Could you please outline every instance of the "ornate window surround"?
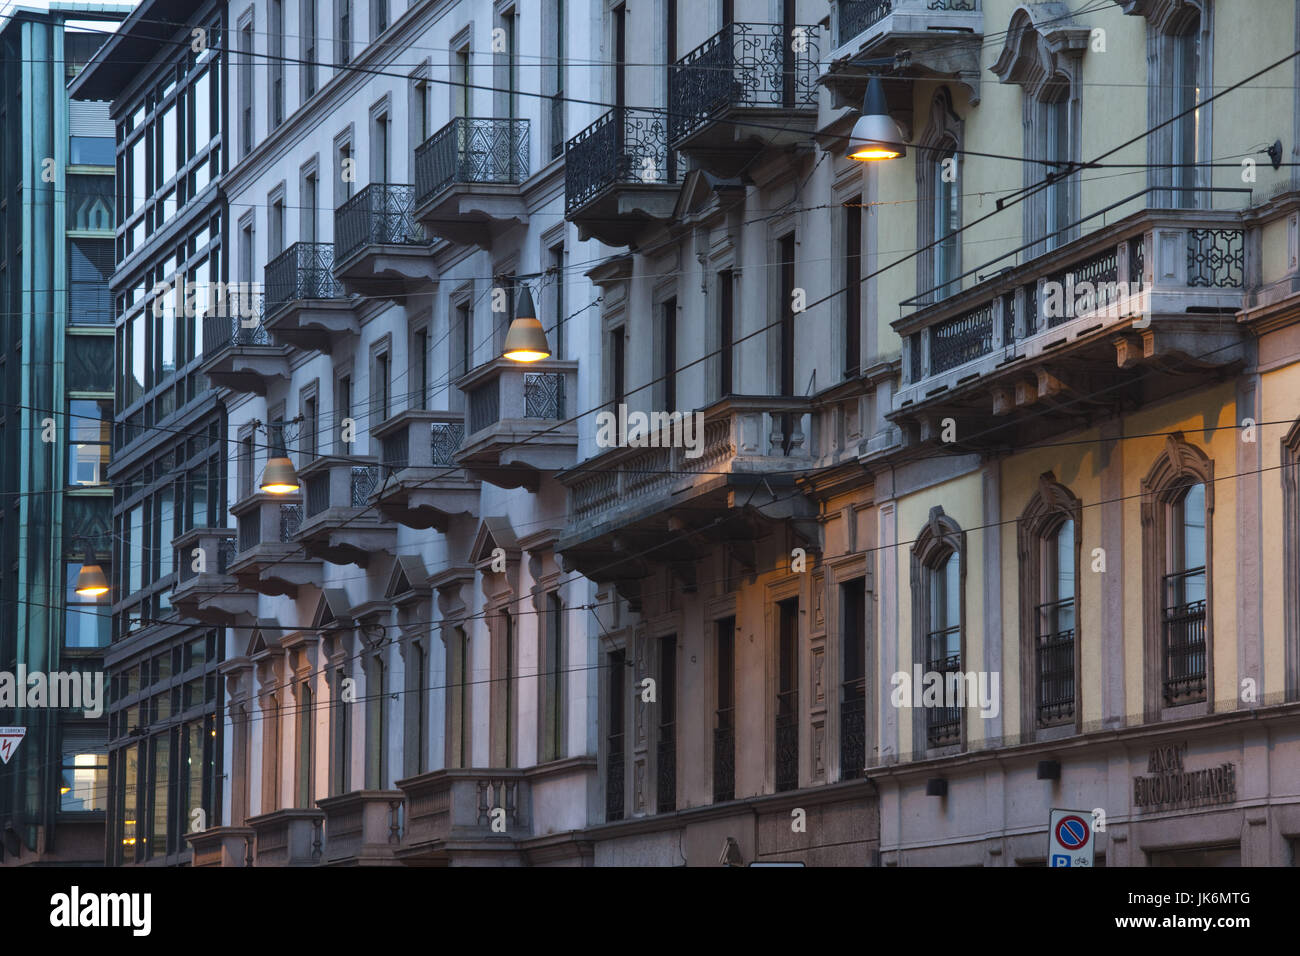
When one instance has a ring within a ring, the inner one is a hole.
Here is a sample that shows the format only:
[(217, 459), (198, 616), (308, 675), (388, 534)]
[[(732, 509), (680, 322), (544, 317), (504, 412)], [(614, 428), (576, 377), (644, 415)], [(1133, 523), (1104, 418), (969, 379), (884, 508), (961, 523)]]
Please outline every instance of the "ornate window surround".
[[(1080, 572), (1082, 541), (1082, 503), (1066, 486), (1058, 482), (1052, 471), (1040, 474), (1038, 487), (1017, 522), (1018, 553), (1020, 576), (1020, 687), (1021, 733), (1024, 740), (1061, 735), (1063, 727), (1066, 733), (1082, 732), (1081, 637)], [(1074, 578), (1075, 618), (1074, 661), (1074, 721), (1051, 727), (1039, 727), (1036, 719), (1038, 678), (1036, 667), (1036, 645), (1037, 631), (1036, 608), (1042, 593), (1042, 546), (1045, 540), (1056, 533), (1067, 519), (1074, 522)]]
[[(966, 583), (968, 563), (965, 534), (957, 522), (945, 513), (941, 505), (931, 507), (926, 525), (916, 537), (911, 550), (910, 586), (912, 601), (912, 662), (924, 671), (927, 664), (926, 643), (930, 601), (929, 572), (955, 552), (959, 557), (960, 631), (960, 657), (963, 668), (968, 660), (966, 641)], [(928, 746), (926, 708), (912, 708), (913, 753), (917, 759), (961, 752), (967, 746), (966, 715), (962, 710), (960, 743), (933, 748)]]
[[(1141, 482), (1142, 567), (1144, 642), (1144, 707), (1148, 721), (1209, 713), (1214, 702), (1213, 583), (1214, 462), (1198, 448), (1188, 443), (1180, 431), (1167, 436), (1165, 447)], [(1163, 703), (1164, 660), (1162, 615), (1164, 577), (1168, 570), (1170, 541), (1168, 532), (1171, 514), (1188, 484), (1201, 483), (1205, 488), (1206, 536), (1206, 618), (1205, 622), (1206, 688), (1204, 701), (1169, 707)]]
[(1283, 539), (1284, 565), (1284, 593), (1288, 596), (1284, 603), (1285, 647), (1284, 651), (1285, 701), (1300, 700), (1300, 600), (1296, 599), (1300, 592), (1300, 494), (1300, 428), (1299, 418), (1281, 441), (1281, 478), (1283, 489), (1284, 522)]

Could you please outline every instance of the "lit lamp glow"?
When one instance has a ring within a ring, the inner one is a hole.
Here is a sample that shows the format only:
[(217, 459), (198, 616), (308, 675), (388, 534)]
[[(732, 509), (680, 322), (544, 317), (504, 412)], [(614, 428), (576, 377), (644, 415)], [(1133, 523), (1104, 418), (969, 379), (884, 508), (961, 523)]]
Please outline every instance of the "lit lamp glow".
[(847, 153), (848, 158), (861, 161), (876, 161), (894, 159), (906, 155), (906, 149), (901, 130), (889, 113), (882, 82), (878, 76), (873, 76), (869, 81), (864, 98), (862, 114), (856, 122), (850, 135)]
[(512, 361), (529, 363), (548, 358), (551, 354), (544, 330), (537, 316), (530, 290), (524, 286), (519, 297), (515, 317), (511, 323), (503, 348), (503, 357)]
[(268, 463), (259, 486), (261, 491), (271, 494), (282, 495), (294, 493), (300, 489), (299, 479), (289, 458), (281, 456), (271, 459)]
[(108, 593), (110, 589), (105, 575), (101, 566), (95, 560), (89, 547), (87, 547), (84, 562), (78, 574), (74, 592), (81, 597), (98, 598)]

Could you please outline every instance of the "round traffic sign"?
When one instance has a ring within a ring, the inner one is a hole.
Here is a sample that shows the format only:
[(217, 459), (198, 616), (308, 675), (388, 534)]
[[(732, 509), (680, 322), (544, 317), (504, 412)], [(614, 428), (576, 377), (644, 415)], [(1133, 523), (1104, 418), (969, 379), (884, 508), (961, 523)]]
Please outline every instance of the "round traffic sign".
[(1090, 833), (1088, 823), (1081, 817), (1073, 815), (1062, 818), (1057, 824), (1055, 832), (1057, 842), (1066, 849), (1075, 850), (1082, 848), (1088, 841)]

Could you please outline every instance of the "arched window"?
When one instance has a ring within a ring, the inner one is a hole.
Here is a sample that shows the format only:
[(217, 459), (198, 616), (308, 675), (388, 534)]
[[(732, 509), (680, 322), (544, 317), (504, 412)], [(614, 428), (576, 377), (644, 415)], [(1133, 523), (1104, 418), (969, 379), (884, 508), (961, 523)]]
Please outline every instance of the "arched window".
[(1177, 434), (1167, 439), (1166, 448), (1144, 480), (1142, 502), (1146, 639), (1146, 696), (1148, 711), (1157, 715), (1164, 709), (1208, 702), (1213, 699), (1212, 669), (1211, 554), (1213, 499), (1213, 464), (1204, 454)]
[[(927, 524), (912, 547), (913, 657), (925, 673), (933, 673), (945, 675), (962, 671), (964, 660), (964, 587), (965, 573), (964, 534), (956, 523), (944, 513), (942, 507), (934, 506)], [(963, 738), (962, 707), (941, 705), (921, 707), (914, 715), (914, 749), (919, 753), (927, 749), (961, 745)]]
[(1018, 522), (1018, 537), (1021, 586), (1021, 698), (1022, 732), (1027, 738), (1046, 728), (1077, 725), (1080, 709), (1077, 678), (1080, 658), (1078, 635), (1079, 611), (1078, 557), (1080, 544), (1081, 502), (1048, 471), (1039, 478), (1039, 487)]

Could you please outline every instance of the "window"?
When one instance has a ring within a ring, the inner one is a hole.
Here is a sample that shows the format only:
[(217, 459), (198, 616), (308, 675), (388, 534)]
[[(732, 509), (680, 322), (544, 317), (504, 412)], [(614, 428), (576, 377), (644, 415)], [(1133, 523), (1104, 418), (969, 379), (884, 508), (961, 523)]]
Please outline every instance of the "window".
[(335, 11), (336, 27), (335, 31), (336, 43), (336, 63), (341, 66), (348, 64), (351, 58), (351, 4), (352, 0), (335, 0)]
[(281, 761), (280, 737), (281, 708), (277, 694), (266, 694), (261, 699), (262, 741), (262, 813), (268, 813), (280, 808), (280, 783)]
[(108, 772), (108, 760), (102, 725), (82, 727), (74, 723), (62, 725), (60, 800), (59, 811), (67, 813), (107, 810)]
[(1204, 705), (1212, 699), (1213, 685), (1210, 664), (1213, 659), (1212, 618), (1209, 610), (1211, 573), (1208, 557), (1212, 553), (1213, 463), (1179, 433), (1166, 438), (1166, 447), (1142, 483), (1143, 581), (1147, 641), (1145, 651), (1145, 694), (1149, 712), (1191, 704)]
[(624, 328), (621, 326), (610, 331), (611, 363), (611, 402), (616, 407), (625, 404), (626, 399), (625, 386), (625, 339)]
[(272, 132), (283, 123), (285, 116), (285, 80), (284, 13), (283, 5), (285, 0), (270, 0), (268, 16), (268, 38), (269, 52), (268, 61), (270, 108), (268, 113)]
[(314, 746), (314, 733), (315, 717), (312, 692), (309, 681), (302, 681), (299, 685), (297, 722), (298, 736), (295, 807), (314, 808), (313, 790)]
[(566, 303), (565, 298), (565, 258), (564, 245), (561, 243), (550, 247), (551, 267), (555, 275), (553, 300), (554, 306), (553, 310), (554, 356), (562, 360), (565, 356)]
[(735, 798), (735, 617), (729, 617), (715, 622), (716, 631), (714, 652), (716, 681), (715, 692), (715, 711), (713, 737), (713, 801), (718, 804)]
[[(964, 532), (937, 506), (932, 509), (926, 526), (917, 537), (912, 549), (911, 587), (913, 604), (914, 661), (922, 665), (923, 672), (943, 675), (944, 687), (951, 683), (947, 675), (959, 673), (963, 665), (964, 576)], [(913, 739), (916, 751), (958, 744), (962, 741), (962, 707), (941, 705), (950, 702), (944, 699), (939, 705), (914, 709)]]
[[(795, 238), (792, 233), (779, 239), (780, 285), (780, 300), (781, 320), (778, 330), (777, 346), (778, 350), (777, 365), (778, 371), (777, 394), (792, 397), (795, 393), (794, 347), (795, 343), (795, 318), (793, 298), (796, 285), (795, 266)], [(788, 436), (790, 430), (784, 429), (784, 433)]]
[(606, 822), (612, 822), (624, 819), (624, 790), (625, 728), (624, 717), (626, 681), (626, 651), (619, 649), (607, 655), (608, 675), (607, 717), (605, 795)]
[(336, 452), (342, 454), (347, 454), (350, 446), (346, 440), (345, 435), (352, 413), (352, 389), (351, 376), (343, 375), (336, 380), (335, 403), (335, 427), (337, 431)]
[[(78, 595), (75, 589), (82, 561), (67, 561), (64, 566), (65, 584), (65, 620), (64, 647), (71, 649), (90, 649), (106, 647), (110, 643), (111, 631), (111, 619), (107, 604)], [(106, 559), (99, 559), (107, 579), (111, 581), (111, 570)]]
[(857, 196), (844, 206), (845, 247), (846, 251), (844, 271), (845, 296), (844, 313), (844, 378), (851, 378), (857, 376), (861, 362), (861, 314), (862, 288), (861, 282), (862, 198)]
[(470, 113), (470, 56), (468, 44), (454, 51), (451, 66), (451, 112), (453, 117), (468, 117)]
[[(1200, 126), (1202, 122), (1200, 103), (1203, 97), (1201, 85), (1201, 17), (1194, 13), (1183, 20), (1171, 38), (1172, 44), (1173, 101), (1171, 115), (1173, 119), (1171, 132), (1173, 146), (1174, 184), (1189, 191), (1198, 184), (1198, 170), (1195, 164), (1203, 160), (1200, 147)], [(1188, 191), (1174, 193), (1173, 202), (1174, 207), (1193, 207), (1198, 205), (1196, 193)]]
[[(420, 75), (412, 79), (410, 89), (410, 114), (412, 122), (409, 139), (417, 146), (426, 141), (432, 132), (430, 128), (430, 83), (426, 76)], [(427, 71), (427, 63), (421, 69)]]
[(302, 398), (301, 405), (302, 422), (299, 441), (300, 461), (304, 464), (316, 458), (318, 454), (319, 408), (318, 399), (314, 393)]
[(470, 677), (470, 649), (466, 632), (460, 628), (448, 628), (444, 633), (446, 662), (447, 712), (445, 748), (446, 753), (445, 762), (448, 767), (467, 767), (471, 765), (470, 742), (470, 731), (472, 723)]
[(798, 651), (799, 604), (798, 597), (778, 602), (777, 609), (775, 744), (775, 788), (777, 793), (797, 789), (799, 784), (799, 707), (797, 655)]
[(390, 414), (391, 380), (390, 361), (388, 351), (380, 351), (373, 354), (372, 369), (371, 421), (376, 424), (387, 420)]
[(505, 727), (504, 742), (505, 748), (503, 766), (513, 766), (515, 749), (515, 625), (513, 617), (508, 610), (503, 615), (504, 645), (504, 719)]
[[(407, 763), (404, 775), (409, 777), (423, 773), (428, 769), (427, 762), (429, 731), (429, 686), (425, 647), (418, 639), (410, 643), (410, 667), (408, 671), (408, 681), (411, 686), (407, 699)], [(413, 727), (414, 733), (408, 732)]]
[(518, 13), (512, 8), (500, 17), (499, 26), (504, 31), (505, 49), (498, 62), (497, 97), (505, 99), (499, 106), (498, 114), (513, 118), (518, 116), (519, 65), (518, 50)]
[(386, 787), (388, 737), (386, 732), (388, 695), (386, 667), (381, 657), (375, 657), (370, 662), (366, 676), (366, 785), (368, 789), (381, 790)]
[(371, 39), (374, 40), (388, 28), (389, 23), (388, 0), (371, 0), (370, 6), (371, 28)]
[(719, 271), (717, 280), (718, 296), (718, 389), (715, 397), (722, 398), (733, 393), (734, 297), (734, 274), (731, 269)]
[(152, 812), (149, 817), (146, 853), (147, 858), (164, 856), (174, 848), (171, 844), (175, 834), (168, 825), (168, 812), (170, 788), (171, 752), (171, 733), (156, 734), (150, 738), (151, 759), (150, 764), (150, 787), (152, 799)]
[(459, 377), (470, 371), (473, 367), (473, 326), (472, 305), (467, 301), (456, 306), (456, 337), (459, 347), (458, 351), (459, 361), (455, 369), (455, 376)]
[(332, 796), (348, 793), (350, 784), (351, 738), (351, 708), (352, 704), (343, 700), (344, 684), (348, 677), (343, 669), (335, 669), (331, 705), (332, 715), (331, 728)]
[(351, 141), (343, 141), (337, 146), (336, 159), (337, 165), (334, 189), (335, 193), (335, 208), (342, 206), (347, 199), (351, 198), (356, 175), (354, 165)]
[(380, 112), (372, 117), (370, 152), (371, 167), (369, 180), (373, 183), (388, 183), (390, 179), (390, 140), (389, 117), (386, 112)]
[(113, 271), (113, 242), (109, 239), (78, 238), (69, 240), (68, 279), (68, 319), (70, 324), (83, 325), (111, 325), (113, 321), (113, 305), (108, 283)]
[(1076, 678), (1078, 672), (1077, 611), (1078, 588), (1077, 561), (1082, 505), (1049, 471), (1040, 477), (1039, 487), (1017, 524), (1021, 567), (1021, 636), (1022, 731), (1028, 739), (1038, 729), (1060, 725), (1074, 726), (1080, 711)]
[(661, 403), (662, 409), (670, 412), (676, 407), (677, 335), (677, 301), (674, 296), (661, 305), (661, 360), (660, 383), (663, 399)]
[[(1043, 96), (1043, 128), (1046, 140), (1045, 158), (1056, 165), (1049, 167), (1050, 171), (1063, 171), (1073, 156), (1071, 145), (1069, 83), (1058, 81), (1048, 87)], [(1070, 238), (1067, 228), (1072, 223), (1070, 192), (1073, 176), (1051, 182), (1046, 189), (1046, 218), (1045, 233), (1048, 249), (1054, 248)]]
[(300, 242), (313, 243), (317, 241), (318, 195), (318, 181), (316, 169), (314, 167), (303, 175), (302, 180), (300, 218)]
[(956, 156), (955, 148), (948, 148), (933, 159), (932, 180), (935, 184), (933, 207), (934, 222), (933, 235), (936, 244), (934, 250), (934, 272), (931, 283), (937, 290), (937, 298), (945, 298), (959, 290), (957, 279), (960, 269), (958, 253), (959, 238), (956, 232), (960, 223), (960, 191), (958, 181), (950, 170), (955, 170)]
[(917, 230), (919, 254), (917, 258), (917, 287), (934, 302), (960, 290), (956, 277), (961, 273), (959, 236), (953, 234), (960, 225), (960, 156), (958, 152), (962, 136), (962, 123), (953, 110), (951, 94), (947, 87), (941, 87), (932, 98), (927, 122), (918, 143), (920, 157), (915, 165), (917, 192)]
[(612, 66), (614, 73), (615, 108), (621, 109), (626, 106), (626, 94), (627, 62), (626, 51), (627, 31), (626, 27), (627, 15), (626, 4), (621, 3), (612, 10), (612, 24), (614, 57)]
[(269, 211), (268, 234), (268, 258), (272, 258), (284, 250), (285, 222), (285, 207), (282, 190), (271, 202)]
[(300, 23), (299, 27), (301, 44), (303, 102), (315, 94), (317, 88), (316, 71), (316, 64), (318, 49), (317, 0), (301, 0)]
[(409, 403), (412, 408), (427, 408), (431, 400), (431, 387), (429, 371), (429, 329), (421, 327), (414, 332), (412, 339), (412, 375), (413, 393)]
[(861, 778), (866, 764), (866, 670), (865, 663), (866, 595), (864, 578), (842, 583), (839, 588), (841, 674), (840, 713), (840, 780)]
[(676, 752), (677, 654), (677, 639), (675, 634), (662, 637), (658, 643), (658, 666), (659, 682), (657, 690), (658, 730), (657, 736), (656, 811), (660, 813), (675, 811), (677, 782), (676, 765)]
[(107, 483), (106, 473), (109, 461), (113, 412), (113, 402), (111, 398), (97, 399), (72, 399), (69, 403), (68, 425), (69, 443), (68, 450), (67, 483), (72, 486), (99, 486)]
[(544, 650), (542, 662), (542, 738), (541, 757), (543, 761), (555, 760), (564, 756), (565, 710), (565, 661), (564, 610), (558, 590), (546, 593), (544, 619)]
[(565, 79), (565, 43), (566, 35), (565, 0), (551, 0), (551, 49), (552, 93), (550, 116), (550, 155), (553, 160), (563, 154), (565, 141), (565, 105), (564, 101)]
[(240, 157), (246, 156), (252, 149), (254, 141), (253, 86), (253, 26), (251, 22), (240, 28), (239, 39), (239, 49), (241, 54), (239, 72)]

